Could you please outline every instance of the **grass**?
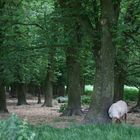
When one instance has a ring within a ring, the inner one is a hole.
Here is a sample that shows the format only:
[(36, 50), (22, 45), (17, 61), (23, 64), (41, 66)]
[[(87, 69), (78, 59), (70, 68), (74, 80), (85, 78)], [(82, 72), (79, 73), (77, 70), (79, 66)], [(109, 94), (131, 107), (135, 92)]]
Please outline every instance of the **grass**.
[[(134, 87), (124, 86), (124, 100), (131, 101), (136, 101), (138, 97), (138, 89)], [(85, 95), (91, 95), (93, 92), (93, 86), (91, 85), (86, 85), (85, 88)]]
[(112, 124), (106, 125), (87, 125), (78, 127), (74, 126), (73, 126), (69, 128), (53, 128), (45, 124), (38, 126), (29, 125), (26, 121), (22, 121), (16, 116), (14, 115), (9, 118), (9, 119), (2, 121), (0, 121), (0, 140), (139, 140), (140, 138), (140, 127), (136, 127), (123, 124), (119, 125), (110, 125)]
[(34, 128), (35, 132), (38, 132), (37, 139), (35, 140), (46, 140), (44, 139), (51, 140), (139, 140), (140, 138), (140, 128), (136, 127), (135, 127), (124, 125), (89, 125), (85, 126), (68, 128), (64, 129), (52, 128), (48, 126), (42, 126)]

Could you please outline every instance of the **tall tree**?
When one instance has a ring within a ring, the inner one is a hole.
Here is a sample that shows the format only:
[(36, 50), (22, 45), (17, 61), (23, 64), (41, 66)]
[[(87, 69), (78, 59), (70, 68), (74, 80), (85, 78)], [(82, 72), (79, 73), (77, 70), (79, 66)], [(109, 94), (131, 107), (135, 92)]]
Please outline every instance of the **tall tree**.
[(97, 50), (99, 50), (97, 58), (96, 67), (95, 79), (94, 90), (94, 94), (92, 97), (92, 99), (89, 110), (85, 118), (86, 121), (96, 123), (105, 123), (110, 122), (110, 120), (107, 112), (109, 107), (112, 103), (113, 102), (114, 88), (114, 72), (115, 52), (115, 47), (113, 43), (113, 31), (115, 27), (116, 22), (117, 22), (115, 14), (115, 8), (113, 3), (112, 0), (102, 0), (100, 1), (101, 9), (101, 19), (100, 23), (101, 29), (101, 40), (100, 38), (101, 44), (101, 48)]
[(46, 77), (44, 82), (44, 86), (43, 89), (44, 87), (44, 92), (45, 98), (43, 106), (52, 107), (53, 90), (54, 73), (54, 68), (55, 58), (55, 54), (56, 48), (52, 47), (50, 47), (48, 57), (48, 64)]
[[(78, 20), (78, 19), (80, 8), (79, 6), (80, 4), (79, 0), (78, 1), (74, 1), (72, 0), (66, 1), (58, 0), (59, 5), (62, 12), (61, 12), (61, 16), (66, 19), (63, 23), (64, 27), (65, 36), (68, 40), (67, 48), (65, 49), (66, 51), (66, 58), (67, 76), (67, 87), (68, 101), (68, 105), (66, 110), (64, 113), (64, 115), (69, 115), (67, 116), (76, 115), (81, 115), (81, 99), (80, 80), (80, 67), (79, 58), (80, 54), (81, 36), (81, 26)], [(72, 14), (71, 12), (72, 10)], [(67, 18), (66, 17), (67, 15)]]
[[(4, 52), (3, 45), (5, 33), (5, 24), (3, 20), (1, 20), (0, 25), (1, 23), (0, 30), (0, 112), (8, 112), (6, 104), (6, 100), (5, 89), (4, 80), (2, 76), (3, 74), (4, 69), (3, 64), (3, 60), (2, 62), (3, 58), (3, 54)], [(5, 13), (4, 13), (6, 2), (4, 1), (0, 1), (0, 15), (1, 19), (3, 17)]]

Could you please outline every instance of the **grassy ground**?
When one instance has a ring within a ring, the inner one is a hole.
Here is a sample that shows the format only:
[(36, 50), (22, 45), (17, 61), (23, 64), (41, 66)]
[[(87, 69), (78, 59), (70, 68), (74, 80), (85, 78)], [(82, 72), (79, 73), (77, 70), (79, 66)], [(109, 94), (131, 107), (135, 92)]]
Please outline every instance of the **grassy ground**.
[(13, 116), (8, 119), (9, 120), (1, 121), (0, 122), (0, 140), (139, 140), (140, 138), (140, 127), (136, 127), (123, 124), (119, 125), (86, 125), (78, 127), (73, 125), (69, 128), (53, 128), (45, 124), (43, 125), (32, 125), (32, 126), (27, 123), (26, 121), (22, 121), (18, 118), (15, 116)]
[(46, 140), (44, 139), (51, 140), (139, 140), (140, 138), (140, 128), (133, 127), (127, 126), (123, 125), (125, 126), (119, 125), (120, 126), (112, 125), (89, 125), (87, 126), (75, 127), (63, 129), (56, 129), (46, 126), (37, 127), (34, 129), (37, 133), (37, 137), (35, 137), (39, 140)]

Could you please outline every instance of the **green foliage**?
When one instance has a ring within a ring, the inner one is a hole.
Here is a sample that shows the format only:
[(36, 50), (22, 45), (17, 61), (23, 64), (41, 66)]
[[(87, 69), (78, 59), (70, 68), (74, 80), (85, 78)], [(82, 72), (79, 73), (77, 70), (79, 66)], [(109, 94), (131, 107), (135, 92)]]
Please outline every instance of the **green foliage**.
[[(138, 95), (138, 89), (133, 87), (124, 86), (124, 100), (133, 101), (137, 101)], [(84, 86), (86, 87), (85, 90), (85, 94), (82, 98), (82, 103), (84, 103), (84, 102), (88, 104), (89, 102), (90, 104), (90, 97), (93, 93), (93, 86), (89, 85)]]
[(4, 121), (0, 121), (0, 140), (34, 140), (35, 136), (35, 132), (30, 129), (29, 125), (26, 121), (26, 120), (21, 121), (16, 115), (12, 115), (11, 117)]
[(89, 104), (91, 100), (91, 96), (87, 95), (83, 95), (81, 98), (81, 103), (84, 104)]
[(130, 101), (137, 101), (138, 97), (138, 90), (135, 88), (131, 88), (125, 87), (124, 90), (124, 99)]
[(87, 89), (84, 93), (85, 95), (89, 95), (93, 94), (93, 91), (89, 91)]
[(67, 105), (68, 104), (62, 104), (60, 107), (59, 111), (60, 113), (64, 113), (65, 109), (66, 111)]

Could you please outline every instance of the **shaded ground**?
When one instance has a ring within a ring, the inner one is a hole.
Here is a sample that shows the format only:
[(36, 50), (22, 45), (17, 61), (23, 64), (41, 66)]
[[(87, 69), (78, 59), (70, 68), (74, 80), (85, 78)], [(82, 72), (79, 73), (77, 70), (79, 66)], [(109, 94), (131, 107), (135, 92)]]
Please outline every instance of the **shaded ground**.
[[(15, 99), (8, 99), (7, 104), (9, 112), (9, 114), (2, 114), (0, 115), (0, 119), (3, 119), (9, 116), (13, 113), (17, 114), (19, 116), (24, 119), (26, 118), (31, 124), (47, 124), (47, 123), (52, 126), (57, 127), (67, 127), (71, 125), (78, 124), (80, 124), (82, 121), (84, 117), (84, 114), (83, 116), (79, 116), (73, 117), (75, 116), (69, 117), (60, 117), (61, 113), (59, 113), (59, 109), (61, 105), (62, 104), (58, 104), (56, 100), (53, 101), (53, 107), (41, 107), (41, 104), (37, 104), (37, 99), (34, 98), (34, 99), (27, 100), (30, 105), (16, 106), (17, 100)], [(140, 113), (129, 113), (128, 116), (127, 123), (140, 126)], [(134, 106), (134, 102), (130, 102), (129, 104), (128, 102), (129, 108), (133, 106)], [(84, 109), (86, 108), (85, 106)]]

